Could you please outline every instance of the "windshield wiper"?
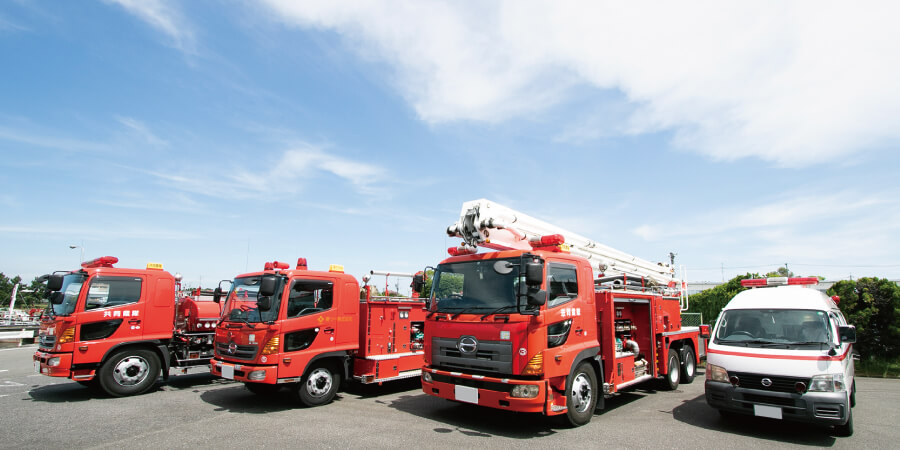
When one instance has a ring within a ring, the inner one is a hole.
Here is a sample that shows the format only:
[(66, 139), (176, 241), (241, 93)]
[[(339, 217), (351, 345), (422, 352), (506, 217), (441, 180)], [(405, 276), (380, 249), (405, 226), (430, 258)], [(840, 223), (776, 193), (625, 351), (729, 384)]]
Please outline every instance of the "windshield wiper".
[(449, 318), (453, 320), (462, 314), (474, 311), (475, 310), (482, 308), (481, 306), (474, 306), (470, 307), (464, 308), (454, 314)]
[(481, 321), (488, 317), (492, 315), (503, 311), (512, 308), (516, 308), (516, 305), (507, 305), (498, 308), (485, 314), (481, 317)]
[(249, 321), (247, 317), (231, 317), (230, 316), (229, 321), (242, 323), (246, 324), (249, 328), (254, 329), (255, 329), (255, 326), (250, 322)]

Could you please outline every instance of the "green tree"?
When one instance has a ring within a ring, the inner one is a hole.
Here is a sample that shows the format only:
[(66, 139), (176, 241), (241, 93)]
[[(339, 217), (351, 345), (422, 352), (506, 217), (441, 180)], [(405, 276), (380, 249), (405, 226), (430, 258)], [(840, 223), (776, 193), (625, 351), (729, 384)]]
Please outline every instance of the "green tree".
[(747, 289), (741, 286), (741, 280), (751, 278), (759, 278), (758, 274), (749, 274), (736, 276), (724, 284), (715, 287), (690, 296), (688, 312), (697, 313), (701, 313), (704, 323), (713, 324), (724, 307), (737, 293)]
[(856, 347), (861, 354), (871, 357), (895, 358), (900, 355), (900, 286), (884, 278), (861, 278), (857, 280), (836, 282), (828, 291), (828, 295), (838, 295), (840, 299), (838, 305), (848, 322), (857, 328), (858, 341)]
[(776, 270), (768, 273), (764, 277), (793, 277), (795, 276), (793, 272), (788, 270), (786, 267), (780, 267)]

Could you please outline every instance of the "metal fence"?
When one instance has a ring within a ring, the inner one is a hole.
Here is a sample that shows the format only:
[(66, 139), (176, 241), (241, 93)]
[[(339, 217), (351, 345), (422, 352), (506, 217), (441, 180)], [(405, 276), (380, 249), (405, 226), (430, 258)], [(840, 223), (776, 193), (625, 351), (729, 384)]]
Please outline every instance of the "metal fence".
[(702, 322), (702, 313), (693, 313), (681, 312), (682, 322), (682, 327), (695, 327), (699, 326)]

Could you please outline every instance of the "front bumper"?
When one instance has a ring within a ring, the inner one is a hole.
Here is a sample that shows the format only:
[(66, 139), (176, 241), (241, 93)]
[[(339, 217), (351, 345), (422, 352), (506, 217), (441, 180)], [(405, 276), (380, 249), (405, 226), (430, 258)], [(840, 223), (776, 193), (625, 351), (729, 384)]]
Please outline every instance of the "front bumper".
[[(35, 372), (48, 376), (59, 377), (69, 377), (71, 373), (72, 361), (72, 353), (51, 353), (38, 350), (34, 353), (33, 357)], [(49, 366), (49, 361), (53, 358), (59, 358), (59, 362), (53, 366)]]
[(749, 415), (756, 415), (757, 408), (753, 405), (780, 408), (783, 420), (831, 425), (842, 425), (847, 422), (849, 415), (849, 398), (847, 392), (843, 391), (835, 392), (808, 392), (803, 394), (776, 392), (754, 389), (735, 387), (729, 383), (716, 382), (707, 380), (705, 384), (705, 396), (708, 404), (712, 407), (720, 410)]
[[(278, 368), (276, 365), (253, 365), (233, 363), (213, 358), (210, 362), (210, 370), (212, 374), (221, 377), (238, 381), (269, 384), (284, 383), (289, 382), (300, 381), (291, 379), (277, 380)], [(265, 373), (262, 378), (258, 378), (250, 379), (251, 373), (259, 374), (261, 372)]]
[[(450, 400), (467, 402), (489, 407), (521, 412), (538, 412), (550, 415), (560, 414), (566, 411), (564, 397), (562, 405), (554, 405), (547, 401), (547, 396), (549, 385), (547, 380), (522, 380), (503, 378), (497, 378), (438, 370), (427, 367), (423, 368), (422, 389), (427, 394)], [(511, 396), (511, 391), (517, 385), (532, 385), (538, 387), (538, 395), (533, 398), (519, 398)], [(426, 372), (431, 376), (431, 382), (426, 381), (424, 376)]]

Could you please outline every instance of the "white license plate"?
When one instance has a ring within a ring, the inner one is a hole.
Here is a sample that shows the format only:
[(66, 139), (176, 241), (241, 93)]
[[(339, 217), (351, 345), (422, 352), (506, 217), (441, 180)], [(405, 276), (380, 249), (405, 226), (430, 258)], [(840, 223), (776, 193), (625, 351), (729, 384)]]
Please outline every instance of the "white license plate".
[(754, 405), (754, 414), (757, 416), (770, 418), (777, 419), (782, 419), (782, 408), (762, 405)]
[(34, 372), (36, 373), (40, 373), (40, 363), (37, 359), (33, 361), (34, 365)]
[(223, 378), (230, 379), (234, 379), (234, 370), (235, 370), (234, 366), (223, 364), (222, 367), (221, 371), (221, 375)]
[(478, 390), (479, 389), (465, 386), (455, 385), (455, 399), (459, 401), (477, 404), (478, 402)]

